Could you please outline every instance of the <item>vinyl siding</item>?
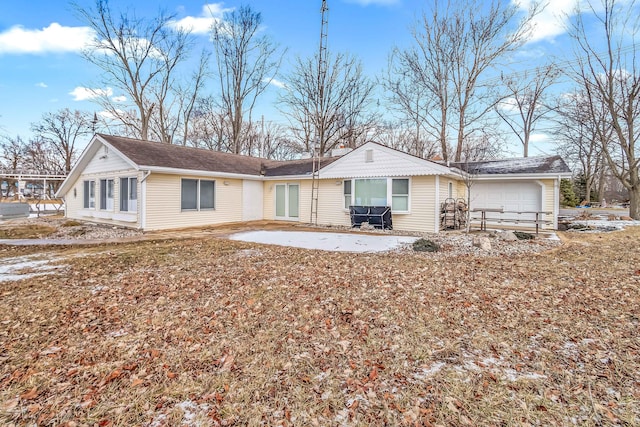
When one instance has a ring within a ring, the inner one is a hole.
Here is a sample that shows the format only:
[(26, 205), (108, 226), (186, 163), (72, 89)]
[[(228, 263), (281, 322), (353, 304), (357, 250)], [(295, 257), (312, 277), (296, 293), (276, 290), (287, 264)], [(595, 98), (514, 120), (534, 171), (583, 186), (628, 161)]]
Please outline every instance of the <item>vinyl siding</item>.
[[(555, 203), (554, 196), (555, 186), (555, 180), (551, 179), (540, 180), (544, 187), (542, 197), (542, 210), (545, 211), (552, 212), (552, 215), (545, 215), (544, 219), (552, 222), (558, 213), (559, 208)], [(545, 225), (541, 227), (544, 229), (554, 229), (553, 223), (552, 225)]]
[(98, 150), (97, 152), (89, 162), (83, 172), (83, 174), (116, 174), (121, 171), (130, 170), (132, 169), (131, 165), (114, 152), (105, 151), (106, 147), (102, 146)]
[[(145, 230), (153, 230), (172, 229), (203, 226), (242, 221), (242, 180), (226, 179), (220, 179), (208, 177), (200, 177), (196, 175), (178, 175), (152, 174), (146, 180), (146, 193)], [(181, 211), (181, 178), (211, 180), (215, 181), (215, 209), (198, 211)]]
[(318, 203), (318, 223), (330, 226), (351, 226), (351, 221), (349, 211), (344, 209), (343, 186), (343, 180), (337, 179), (320, 180)]
[(425, 232), (433, 232), (435, 229), (435, 209), (434, 205), (436, 196), (436, 180), (435, 176), (420, 176), (411, 178), (410, 201), (411, 209), (409, 214), (392, 214), (393, 228), (397, 230)]

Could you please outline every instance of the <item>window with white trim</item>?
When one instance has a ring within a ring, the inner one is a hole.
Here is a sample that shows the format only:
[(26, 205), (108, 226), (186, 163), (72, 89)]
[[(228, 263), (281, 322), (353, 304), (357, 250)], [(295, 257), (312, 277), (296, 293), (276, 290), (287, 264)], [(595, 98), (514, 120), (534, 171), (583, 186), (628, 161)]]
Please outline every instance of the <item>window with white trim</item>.
[(137, 212), (137, 177), (125, 177), (120, 179), (120, 212), (129, 212), (133, 213)]
[(344, 180), (343, 183), (344, 208), (345, 209), (349, 209), (352, 203), (352, 181), (350, 180)]
[(88, 209), (95, 209), (95, 180), (87, 180), (83, 182), (83, 208)]
[(409, 179), (392, 179), (392, 211), (409, 211)]
[(196, 210), (211, 210), (215, 209), (215, 181), (210, 180), (188, 179), (181, 179), (181, 210), (185, 211)]
[(343, 185), (344, 209), (348, 209), (350, 205), (361, 206), (391, 206), (393, 212), (409, 212), (410, 201), (409, 186), (409, 178), (368, 178), (364, 179), (344, 180)]
[(108, 210), (112, 211), (114, 208), (114, 179), (100, 179), (100, 210)]

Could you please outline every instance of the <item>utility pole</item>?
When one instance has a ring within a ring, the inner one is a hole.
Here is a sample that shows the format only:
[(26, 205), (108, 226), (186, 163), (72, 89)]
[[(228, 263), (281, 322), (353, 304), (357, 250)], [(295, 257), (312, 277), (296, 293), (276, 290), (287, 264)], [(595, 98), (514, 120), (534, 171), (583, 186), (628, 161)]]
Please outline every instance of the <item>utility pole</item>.
[(312, 183), (311, 206), (311, 214), (310, 223), (317, 225), (318, 201), (320, 159), (320, 155), (324, 148), (325, 143), (324, 138), (324, 110), (325, 98), (324, 98), (327, 62), (327, 44), (328, 22), (328, 6), (326, 0), (322, 0), (320, 37), (318, 61), (318, 94), (319, 98), (318, 109), (316, 113), (316, 136), (313, 143), (312, 150)]

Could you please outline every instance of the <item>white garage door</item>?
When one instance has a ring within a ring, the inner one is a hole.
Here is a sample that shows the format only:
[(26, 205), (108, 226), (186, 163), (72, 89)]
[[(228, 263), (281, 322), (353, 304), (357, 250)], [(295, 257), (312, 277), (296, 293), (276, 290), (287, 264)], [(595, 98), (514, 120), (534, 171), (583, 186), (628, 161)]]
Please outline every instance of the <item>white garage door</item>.
[[(503, 183), (505, 182), (477, 182), (472, 184), (471, 191), (471, 201), (470, 205), (471, 209), (486, 208), (501, 208), (505, 211), (525, 212), (528, 211), (538, 211), (542, 210), (542, 187), (537, 183), (524, 181), (526, 182)], [(535, 214), (513, 214), (505, 213), (498, 217), (506, 218), (535, 219)], [(495, 216), (487, 212), (487, 217)]]

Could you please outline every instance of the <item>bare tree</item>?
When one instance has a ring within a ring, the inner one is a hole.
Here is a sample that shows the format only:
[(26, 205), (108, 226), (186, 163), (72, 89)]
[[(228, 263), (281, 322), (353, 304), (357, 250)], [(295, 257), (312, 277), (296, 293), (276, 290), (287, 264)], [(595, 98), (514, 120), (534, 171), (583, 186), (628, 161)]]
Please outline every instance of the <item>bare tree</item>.
[(69, 172), (71, 169), (76, 159), (80, 143), (84, 142), (93, 132), (94, 123), (92, 117), (89, 113), (78, 111), (72, 111), (68, 109), (62, 109), (56, 112), (51, 112), (43, 114), (41, 121), (31, 124), (31, 129), (35, 135), (35, 140), (45, 143), (47, 146), (47, 150), (51, 150), (54, 157), (58, 159), (56, 168), (61, 171)]
[[(440, 143), (443, 157), (448, 161), (452, 156), (456, 162), (462, 160), (465, 143), (484, 127), (481, 122), (500, 99), (493, 86), (480, 80), (487, 71), (500, 65), (500, 60), (522, 46), (527, 40), (531, 31), (531, 19), (542, 10), (538, 2), (534, 2), (525, 17), (517, 21), (520, 10), (516, 3), (499, 0), (495, 0), (490, 3), (480, 0), (455, 1), (448, 0), (444, 5), (435, 0), (429, 13), (424, 14), (413, 30), (415, 46), (409, 49), (396, 51), (394, 66), (402, 78), (410, 78), (411, 84), (403, 86), (415, 92), (418, 86), (429, 98), (423, 105), (430, 110), (422, 114), (430, 131)], [(453, 148), (448, 147), (453, 137)]]
[[(188, 31), (180, 28), (171, 28), (170, 24), (175, 16), (161, 12), (155, 17), (147, 19), (137, 18), (133, 12), (125, 12), (114, 18), (108, 0), (96, 0), (94, 8), (86, 8), (74, 3), (75, 9), (80, 17), (95, 33), (93, 41), (82, 53), (85, 59), (99, 68), (104, 72), (104, 88), (112, 86), (126, 95), (126, 101), (105, 89), (95, 91), (96, 99), (109, 115), (121, 123), (129, 135), (148, 140), (152, 133), (163, 142), (171, 142), (175, 122), (183, 111), (176, 111), (171, 107), (186, 107), (182, 102), (172, 105), (180, 72), (179, 65), (187, 60), (193, 42)], [(200, 85), (191, 86), (193, 95), (185, 98), (194, 100)], [(169, 110), (173, 116), (173, 121), (168, 121)]]
[[(26, 145), (20, 136), (14, 137), (3, 137), (0, 143), (0, 155), (2, 159), (2, 167), (8, 171), (13, 172), (22, 169)], [(7, 191), (8, 196), (11, 188), (15, 188), (16, 180), (12, 179), (6, 179), (6, 180), (8, 186)]]
[[(586, 190), (586, 200), (589, 204), (592, 190), (601, 176), (604, 176), (604, 160), (599, 137), (599, 129), (603, 129), (605, 113), (601, 104), (599, 113), (596, 118), (592, 116), (592, 112), (588, 98), (582, 90), (576, 93), (562, 95), (554, 109), (555, 113), (555, 133), (558, 137), (558, 151), (562, 154), (563, 158), (572, 164), (575, 172), (581, 172), (585, 180)], [(608, 128), (608, 134), (612, 136), (612, 128)]]
[(284, 52), (279, 52), (278, 46), (274, 44), (268, 36), (260, 33), (263, 31), (261, 14), (252, 10), (249, 6), (243, 6), (238, 9), (225, 13), (223, 20), (216, 22), (212, 28), (212, 40), (214, 49), (217, 75), (219, 82), (220, 98), (219, 102), (222, 112), (229, 119), (231, 140), (230, 152), (237, 153), (242, 152), (243, 121), (251, 122), (253, 109), (258, 98), (266, 89), (278, 71)]
[(440, 141), (439, 132), (429, 125), (436, 122), (435, 118), (430, 116), (431, 110), (429, 106), (430, 98), (424, 86), (414, 84), (414, 76), (407, 73), (406, 59), (398, 49), (394, 49), (389, 61), (389, 65), (381, 83), (385, 91), (387, 104), (393, 112), (399, 115), (400, 123), (402, 128), (409, 128), (396, 133), (403, 147), (402, 151), (422, 157), (426, 155), (431, 156), (431, 144), (426, 141)]
[(523, 145), (523, 156), (528, 158), (530, 138), (540, 120), (552, 110), (544, 100), (545, 93), (549, 87), (555, 83), (560, 73), (551, 65), (536, 69), (532, 77), (527, 72), (513, 76), (502, 76), (501, 80), (507, 91), (506, 98), (496, 105), (495, 109), (500, 118), (506, 123)]
[(302, 142), (307, 152), (311, 151), (316, 137), (318, 141), (318, 153), (322, 156), (341, 143), (347, 144), (350, 140), (355, 141), (356, 134), (361, 127), (366, 127), (371, 119), (364, 113), (371, 101), (374, 83), (364, 75), (360, 61), (351, 56), (344, 54), (326, 55), (326, 73), (318, 67), (319, 60), (317, 54), (313, 57), (304, 59), (298, 58), (291, 74), (285, 78), (286, 86), (286, 93), (280, 97), (279, 102), (282, 107), (282, 112), (288, 117), (293, 129), (297, 129), (306, 138)]
[[(584, 92), (588, 101), (588, 111), (591, 119), (598, 124), (596, 131), (604, 157), (611, 172), (629, 192), (630, 202), (630, 216), (635, 219), (640, 219), (640, 149), (638, 145), (638, 119), (640, 112), (640, 75), (638, 67), (637, 46), (638, 23), (637, 19), (639, 12), (636, 1), (601, 0), (596, 6), (588, 2), (585, 10), (578, 9), (570, 28), (570, 34), (574, 40), (577, 52), (577, 63), (572, 73), (574, 79)], [(592, 22), (596, 22), (601, 31), (594, 37)], [(604, 111), (601, 123), (597, 120), (601, 115)], [(604, 44), (605, 52), (601, 51)]]

